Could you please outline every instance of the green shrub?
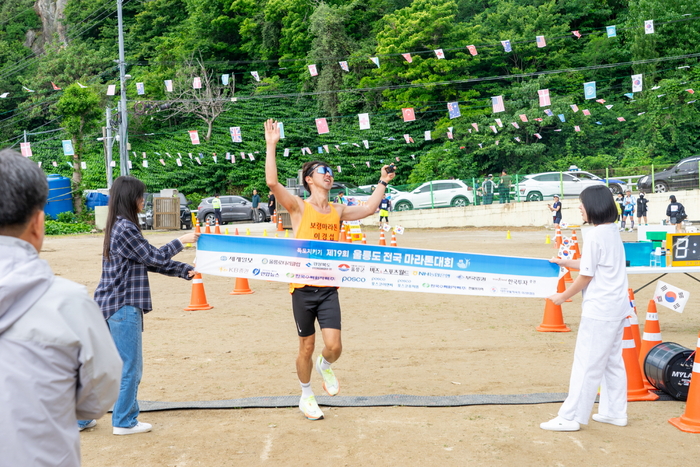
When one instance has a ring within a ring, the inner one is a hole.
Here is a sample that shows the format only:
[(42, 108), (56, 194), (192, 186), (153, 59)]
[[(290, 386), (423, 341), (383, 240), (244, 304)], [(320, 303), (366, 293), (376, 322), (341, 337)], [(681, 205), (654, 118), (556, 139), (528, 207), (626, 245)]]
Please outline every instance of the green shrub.
[[(45, 220), (45, 235), (62, 235), (92, 232), (93, 226), (83, 223), (79, 223), (75, 222), (71, 223), (49, 220)], [(59, 213), (59, 219), (61, 216)]]

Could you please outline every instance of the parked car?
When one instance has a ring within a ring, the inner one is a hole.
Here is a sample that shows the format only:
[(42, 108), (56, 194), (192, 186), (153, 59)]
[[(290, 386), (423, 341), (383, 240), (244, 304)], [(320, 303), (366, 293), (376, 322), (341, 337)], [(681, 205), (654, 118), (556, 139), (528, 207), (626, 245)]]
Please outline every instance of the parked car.
[[(245, 198), (240, 196), (227, 195), (219, 197), (221, 204), (221, 212), (222, 220), (224, 224), (235, 221), (254, 221), (253, 217), (254, 213), (251, 200)], [(214, 224), (216, 217), (212, 203), (213, 197), (202, 199), (198, 207), (197, 217), (200, 222), (206, 222), (210, 224)], [(258, 222), (264, 222), (270, 219), (269, 209), (266, 203), (260, 202), (258, 212)]]
[(410, 192), (400, 192), (392, 196), (392, 202), (393, 210), (398, 211), (436, 207), (462, 206), (466, 206), (474, 203), (474, 196), (472, 187), (468, 186), (459, 180), (438, 180), (430, 182), (426, 182)]
[[(606, 185), (605, 180), (591, 173), (582, 171), (573, 171), (571, 172), (551, 172), (527, 175), (520, 180), (517, 185), (517, 189), (521, 198), (525, 198), (526, 201), (540, 201), (555, 194), (567, 197), (577, 197), (585, 188), (595, 185)], [(609, 189), (614, 193), (621, 193), (627, 190), (627, 186), (622, 180), (609, 180)]]
[[(699, 167), (700, 155), (697, 155), (683, 159), (670, 169), (654, 174), (654, 192), (662, 193), (678, 189), (690, 189), (699, 187)], [(651, 192), (652, 178), (650, 174), (638, 179), (637, 186), (640, 191)]]
[[(153, 198), (159, 195), (156, 193), (145, 193), (144, 196), (145, 201), (143, 211), (139, 215), (139, 220), (142, 229), (153, 229), (154, 220), (153, 219)], [(189, 207), (189, 201), (184, 194), (178, 193), (180, 201), (180, 228), (188, 229), (188, 230), (192, 228), (192, 223), (191, 210)]]

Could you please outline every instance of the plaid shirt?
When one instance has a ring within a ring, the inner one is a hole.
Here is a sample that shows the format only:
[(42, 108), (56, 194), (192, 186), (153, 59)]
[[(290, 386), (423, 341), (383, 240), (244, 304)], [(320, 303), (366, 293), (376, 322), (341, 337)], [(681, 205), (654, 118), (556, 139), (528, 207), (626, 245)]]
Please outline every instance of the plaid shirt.
[(103, 258), (101, 279), (93, 297), (103, 312), (104, 319), (108, 319), (122, 307), (127, 305), (137, 307), (147, 312), (152, 310), (149, 282), (147, 272), (154, 272), (189, 280), (188, 271), (195, 269), (187, 264), (170, 260), (173, 256), (184, 249), (178, 238), (159, 248), (154, 247), (143, 236), (139, 228), (132, 222), (119, 216), (111, 231), (110, 248), (110, 262)]

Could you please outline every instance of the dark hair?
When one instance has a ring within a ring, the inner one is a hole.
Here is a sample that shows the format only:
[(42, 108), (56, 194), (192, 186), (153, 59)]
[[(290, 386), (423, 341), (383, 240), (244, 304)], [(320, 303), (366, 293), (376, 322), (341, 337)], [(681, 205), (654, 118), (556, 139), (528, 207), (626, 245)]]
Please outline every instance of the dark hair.
[(305, 179), (308, 176), (312, 175), (312, 170), (318, 166), (328, 166), (324, 161), (310, 161), (303, 164), (302, 169), (302, 182), (305, 189), (310, 193), (310, 189), (308, 184)]
[(48, 193), (48, 185), (45, 173), (34, 163), (15, 151), (7, 149), (0, 152), (0, 233), (16, 236), (22, 233), (30, 219), (36, 212), (43, 209), (47, 201)]
[(110, 196), (108, 206), (108, 213), (105, 231), (105, 237), (103, 247), (103, 256), (109, 261), (109, 255), (111, 239), (111, 232), (118, 216), (124, 218), (132, 222), (140, 229), (138, 217), (140, 200), (144, 197), (146, 187), (143, 182), (133, 177), (127, 176), (120, 176), (114, 182), (110, 190)]
[(587, 217), (587, 223), (597, 225), (614, 222), (618, 219), (617, 205), (608, 187), (601, 185), (596, 185), (588, 187), (581, 192), (579, 198), (584, 207)]
[(669, 198), (672, 203), (677, 203), (677, 200), (675, 195), (670, 195), (670, 197)]

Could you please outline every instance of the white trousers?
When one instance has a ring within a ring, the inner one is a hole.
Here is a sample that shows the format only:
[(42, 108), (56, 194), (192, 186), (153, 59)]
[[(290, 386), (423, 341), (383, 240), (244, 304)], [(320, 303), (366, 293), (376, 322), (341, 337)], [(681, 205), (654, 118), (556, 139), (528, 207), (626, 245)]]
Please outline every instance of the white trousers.
[(625, 321), (614, 322), (582, 317), (577, 337), (568, 395), (558, 413), (564, 419), (573, 420), (585, 425), (589, 419), (600, 386), (599, 413), (604, 416), (614, 418), (627, 418), (627, 383), (626, 372), (622, 354), (622, 339)]

